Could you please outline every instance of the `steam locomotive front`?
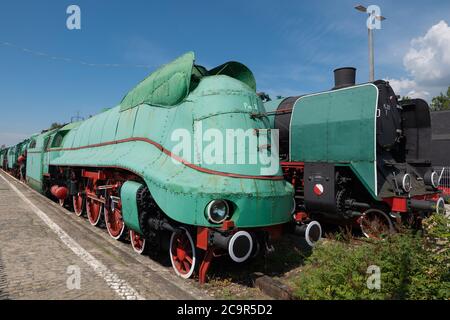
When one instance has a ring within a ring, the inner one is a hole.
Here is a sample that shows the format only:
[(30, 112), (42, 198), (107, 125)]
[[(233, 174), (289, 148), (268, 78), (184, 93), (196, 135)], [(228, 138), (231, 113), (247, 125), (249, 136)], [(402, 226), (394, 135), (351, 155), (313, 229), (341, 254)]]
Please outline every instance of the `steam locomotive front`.
[(406, 99), (400, 102), (394, 91), (388, 82), (380, 80), (374, 83), (379, 91), (377, 114), (377, 166), (379, 197), (389, 204), (394, 217), (399, 217), (404, 213), (445, 213), (445, 204), (438, 191), (439, 181), (439, 174), (433, 170), (431, 162), (431, 124), (430, 109), (426, 101), (419, 99)]
[(370, 227), (382, 221), (391, 231), (395, 221), (426, 215), (433, 212), (442, 213), (446, 207), (437, 189), (439, 177), (432, 169), (429, 155), (431, 138), (429, 106), (421, 99), (399, 101), (389, 83), (381, 80), (373, 83), (355, 85), (356, 68), (343, 68), (335, 70), (335, 87), (329, 91), (266, 102), (265, 106), (273, 127), (280, 130), (280, 155), (286, 179), (291, 182), (296, 190), (297, 218), (301, 220), (312, 217), (334, 223), (359, 225), (365, 235), (371, 236)]

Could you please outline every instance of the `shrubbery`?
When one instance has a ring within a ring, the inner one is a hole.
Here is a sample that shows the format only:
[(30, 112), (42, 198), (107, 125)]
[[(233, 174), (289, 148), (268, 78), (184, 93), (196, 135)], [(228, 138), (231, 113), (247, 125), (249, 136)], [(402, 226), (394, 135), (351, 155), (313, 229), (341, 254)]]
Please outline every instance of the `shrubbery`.
[[(424, 222), (424, 231), (416, 233), (406, 230), (391, 236), (383, 241), (376, 241), (364, 240), (359, 243), (351, 243), (343, 241), (330, 241), (319, 244), (308, 259), (301, 274), (291, 281), (295, 297), (299, 299), (450, 299), (450, 239), (449, 220), (443, 216), (435, 215)], [(367, 280), (370, 275), (366, 272), (371, 265), (379, 266), (381, 273), (381, 289), (368, 289)]]

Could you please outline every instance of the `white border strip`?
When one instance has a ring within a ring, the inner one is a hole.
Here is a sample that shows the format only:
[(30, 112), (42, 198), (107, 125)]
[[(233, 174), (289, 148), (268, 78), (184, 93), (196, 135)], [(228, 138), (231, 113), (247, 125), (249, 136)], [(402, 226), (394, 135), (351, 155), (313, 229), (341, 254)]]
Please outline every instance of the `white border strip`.
[(144, 300), (145, 298), (141, 295), (124, 280), (119, 278), (116, 274), (111, 271), (102, 263), (94, 257), (82, 247), (54, 222), (41, 210), (28, 199), (9, 181), (0, 173), (0, 176), (10, 187), (14, 191), (18, 194), (18, 195), (33, 211), (60, 239), (63, 243), (95, 271), (97, 275), (104, 279), (106, 283), (117, 295), (123, 299), (132, 300)]

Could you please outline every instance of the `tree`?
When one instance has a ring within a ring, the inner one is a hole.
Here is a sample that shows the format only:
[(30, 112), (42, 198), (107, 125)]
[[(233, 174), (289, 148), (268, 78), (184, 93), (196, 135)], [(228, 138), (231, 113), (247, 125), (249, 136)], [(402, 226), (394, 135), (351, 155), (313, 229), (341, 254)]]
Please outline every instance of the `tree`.
[(265, 92), (261, 92), (257, 93), (257, 94), (263, 102), (267, 102), (271, 101), (271, 99), (268, 93), (267, 95)]
[(49, 130), (58, 129), (62, 127), (63, 125), (56, 122), (52, 123), (49, 129)]
[(431, 109), (434, 111), (446, 110), (450, 110), (450, 87), (449, 85), (447, 92), (445, 96), (442, 92), (439, 96), (433, 98), (432, 100)]
[(412, 100), (411, 97), (407, 96), (402, 96), (404, 97), (401, 97), (400, 101), (407, 103), (411, 101)]

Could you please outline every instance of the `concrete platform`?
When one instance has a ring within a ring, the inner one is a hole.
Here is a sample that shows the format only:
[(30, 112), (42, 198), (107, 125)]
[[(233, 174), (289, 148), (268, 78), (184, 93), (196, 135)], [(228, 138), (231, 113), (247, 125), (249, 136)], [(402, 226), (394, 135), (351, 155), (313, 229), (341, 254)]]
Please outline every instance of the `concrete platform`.
[(85, 218), (80, 218), (4, 173), (0, 170), (0, 299), (212, 299), (192, 281), (186, 281), (176, 276), (170, 268), (159, 263), (146, 256), (139, 256), (132, 250), (130, 244), (112, 239), (105, 230), (91, 226)]

